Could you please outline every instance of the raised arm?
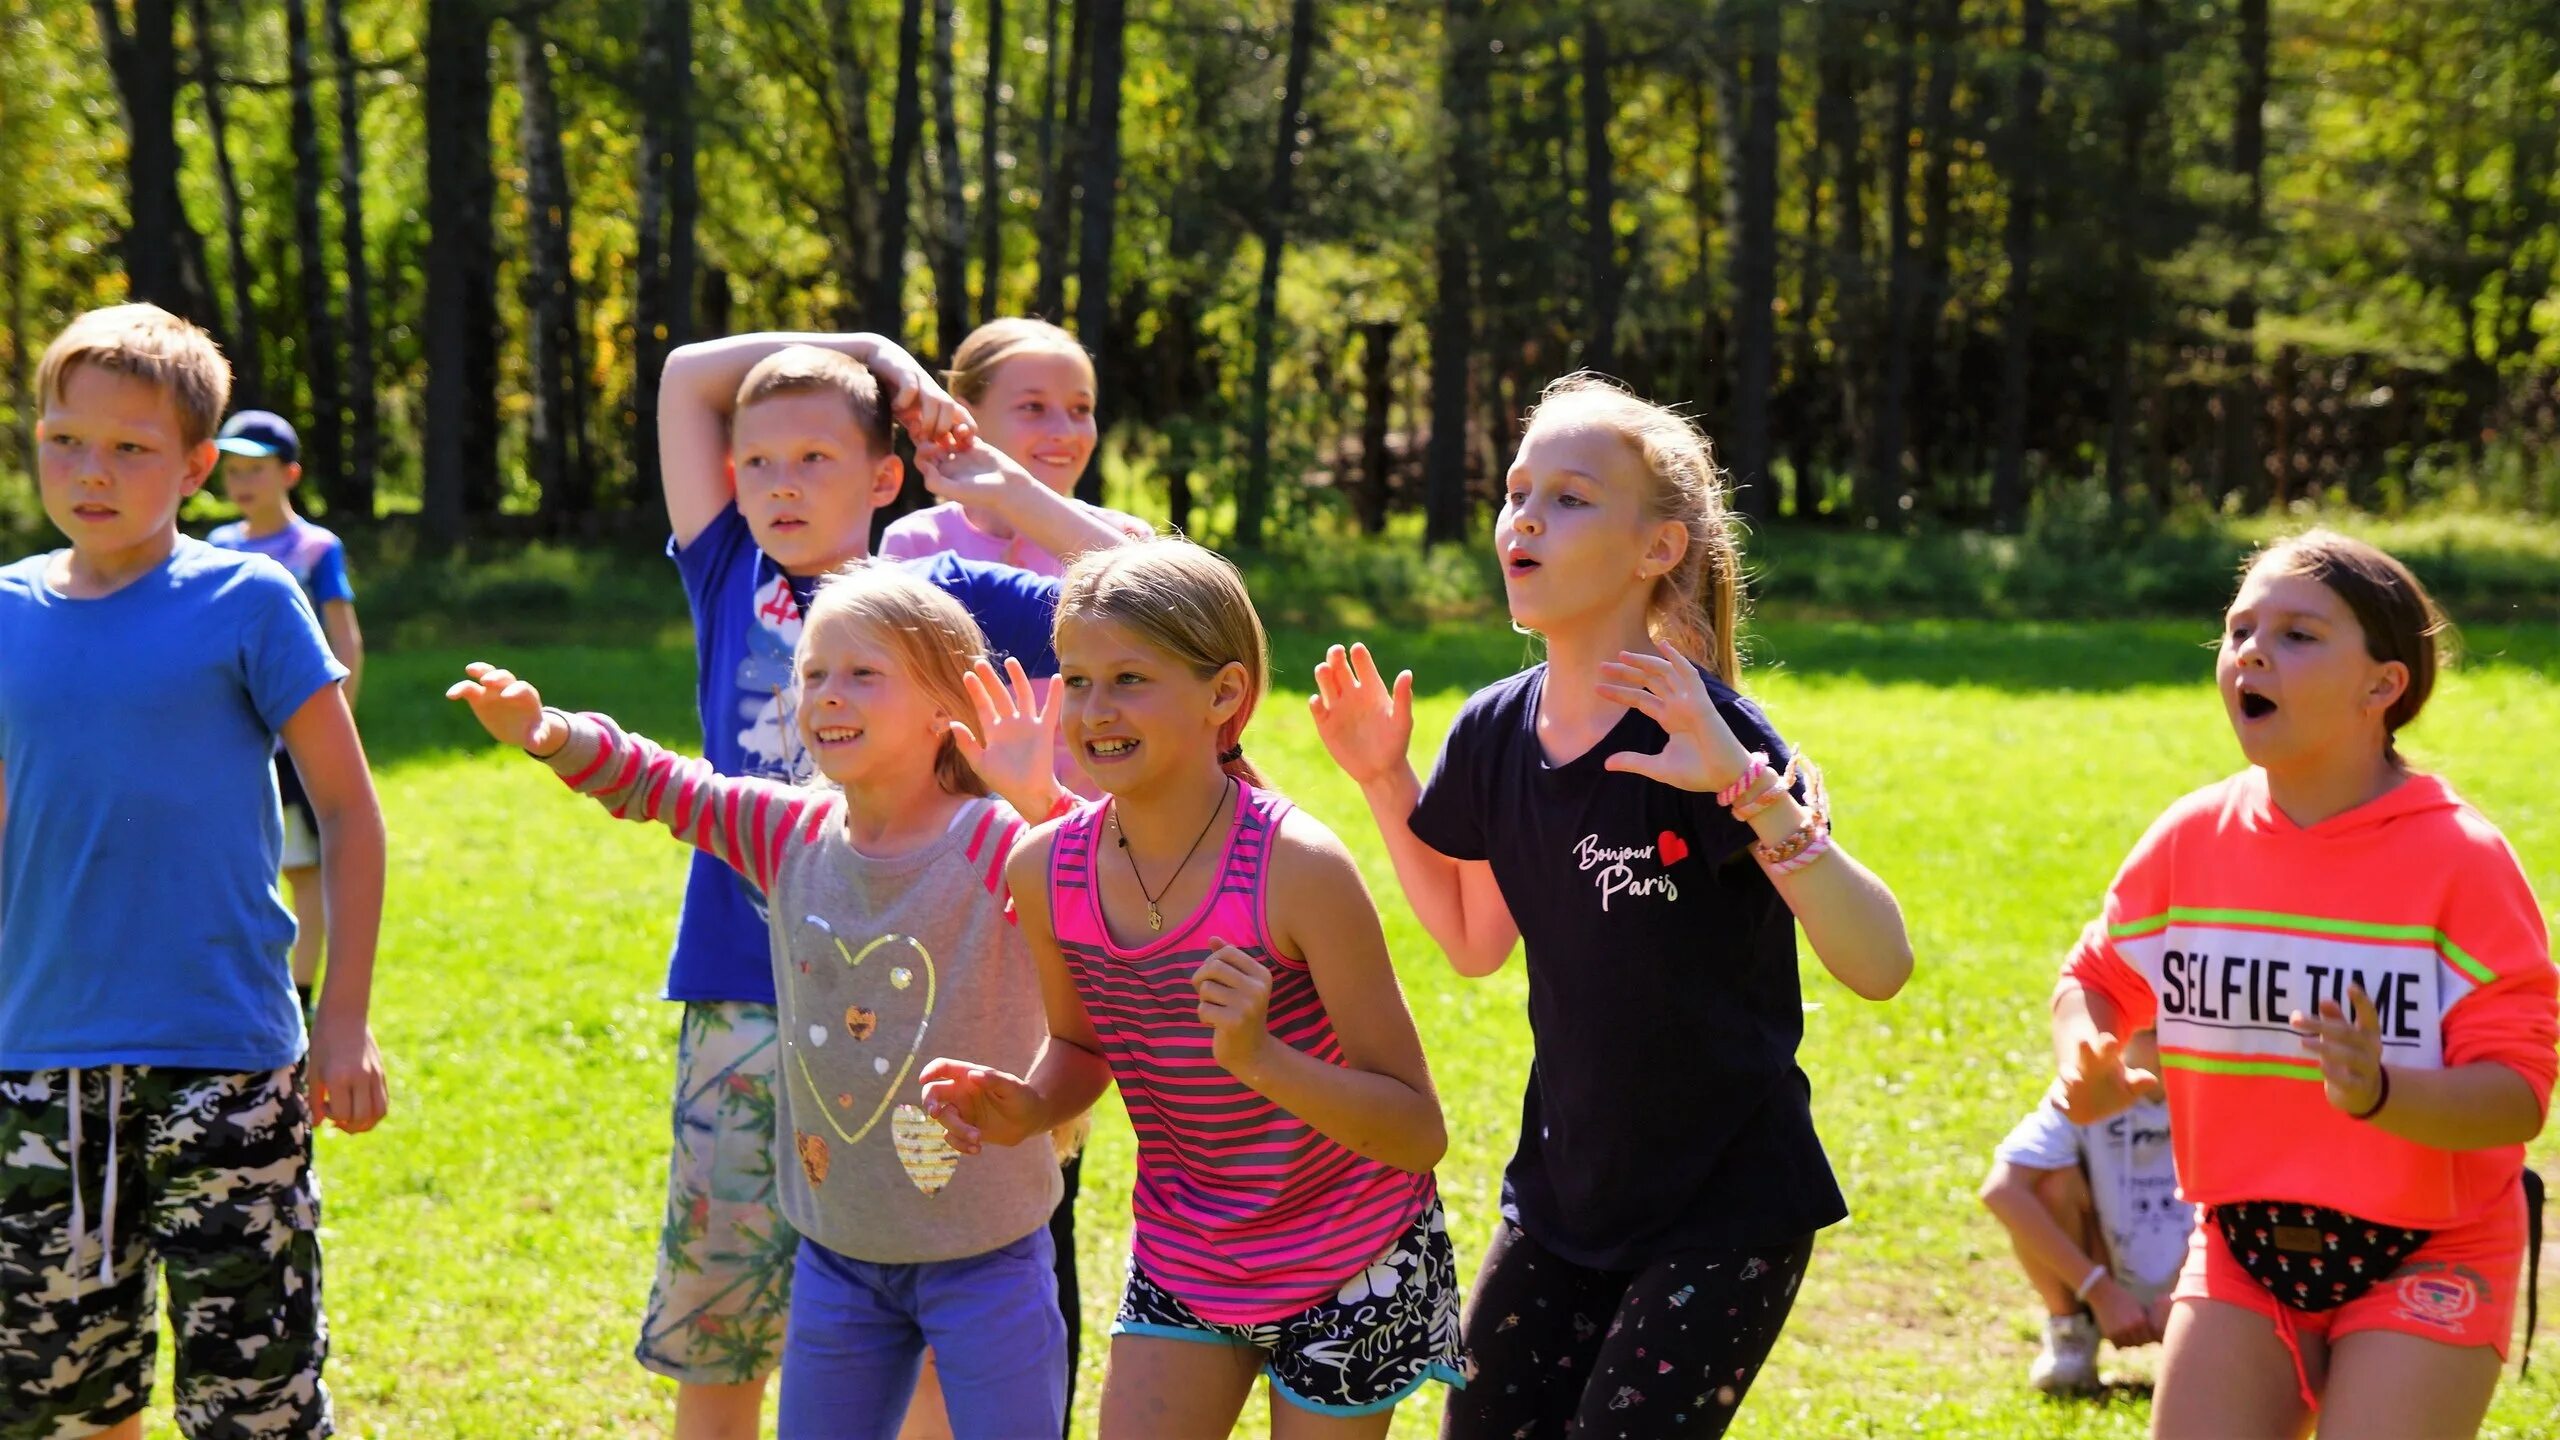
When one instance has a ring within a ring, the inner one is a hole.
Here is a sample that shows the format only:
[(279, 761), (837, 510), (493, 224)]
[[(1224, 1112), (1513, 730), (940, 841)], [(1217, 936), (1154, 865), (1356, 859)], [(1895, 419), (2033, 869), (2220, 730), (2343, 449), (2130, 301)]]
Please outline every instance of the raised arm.
[(659, 460), (670, 525), (679, 549), (690, 544), (729, 504), (736, 488), (728, 467), (728, 421), (738, 387), (757, 363), (779, 350), (800, 344), (843, 352), (876, 374), (895, 417), (923, 445), (972, 432), (966, 413), (912, 356), (884, 337), (873, 334), (761, 332), (692, 343), (674, 350), (663, 364), (659, 386)]
[(1067, 563), (1083, 552), (1126, 544), (1133, 536), (1092, 507), (1048, 489), (1011, 458), (979, 438), (962, 445), (918, 449), (918, 467), (930, 492), (974, 511), (994, 515), (1019, 534)]
[(770, 889), (781, 855), (791, 842), (816, 838), (832, 809), (814, 792), (770, 780), (720, 775), (707, 761), (674, 753), (641, 736), (628, 734), (601, 715), (574, 715), (545, 707), (536, 689), (505, 669), (475, 661), (445, 696), (469, 705), (493, 738), (522, 749), (551, 767), (568, 785), (604, 805), (615, 818), (661, 823), (683, 840), (718, 857), (761, 889)]
[(1302, 811), (1285, 819), (1272, 849), (1269, 878), (1275, 945), (1307, 966), (1343, 1054), (1340, 1065), (1320, 1059), (1270, 1036), (1266, 1027), (1271, 972), (1263, 963), (1233, 946), (1218, 950), (1195, 973), (1202, 1017), (1212, 1028), (1213, 1053), (1232, 1074), (1285, 1110), (1352, 1152), (1415, 1174), (1431, 1170), (1447, 1151), (1445, 1121), (1413, 1021), (1397, 983), (1376, 911), (1359, 870), (1336, 836)]
[(330, 683), (309, 697), (281, 727), (280, 735), (310, 799), (320, 835), (328, 970), (316, 1008), (309, 1057), (315, 1111), (349, 1132), (368, 1130), (387, 1113), (388, 1093), (382, 1060), (369, 1032), (368, 1014), (385, 884), (387, 838), (380, 808), (344, 690)]
[(987, 1143), (1010, 1146), (1047, 1133), (1087, 1112), (1111, 1082), (1099, 1041), (1055, 939), (1046, 892), (1048, 858), (1056, 827), (1044, 824), (1019, 842), (1005, 869), (1020, 928), (1037, 964), (1050, 1035), (1028, 1075), (1020, 1077), (958, 1057), (936, 1057), (919, 1072), (927, 1110), (943, 1124), (955, 1148), (975, 1154)]
[(1364, 643), (1333, 647), (1315, 672), (1317, 690), (1309, 704), (1321, 737), (1338, 766), (1358, 784), (1388, 850), (1399, 884), (1414, 912), (1460, 974), (1475, 978), (1499, 971), (1515, 948), (1520, 933), (1487, 863), (1454, 859), (1432, 848), (1412, 833), (1410, 821), (1422, 789), (1407, 756), (1413, 729), (1410, 672), (1401, 672), (1390, 688)]

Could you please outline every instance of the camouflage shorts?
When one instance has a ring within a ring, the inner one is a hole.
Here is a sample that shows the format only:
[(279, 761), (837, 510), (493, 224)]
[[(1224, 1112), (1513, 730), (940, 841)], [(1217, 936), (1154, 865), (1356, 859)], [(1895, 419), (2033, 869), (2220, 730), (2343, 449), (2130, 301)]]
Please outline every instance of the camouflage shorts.
[(798, 1237), (780, 1211), (774, 1162), (775, 1093), (780, 1051), (775, 1007), (742, 1002), (688, 1002), (679, 1041), (667, 1202), (656, 1275), (635, 1356), (647, 1370), (687, 1384), (736, 1384), (765, 1379), (779, 1365)]
[(321, 1373), (328, 1342), (321, 1307), (317, 1199), (307, 1158), (309, 1122), (299, 1067), (243, 1074), (144, 1065), (89, 1069), (0, 1072), (0, 1396), (0, 1440), (56, 1440), (110, 1426), (142, 1410), (154, 1384), (157, 1285), (165, 1270), (175, 1347), (177, 1425), (192, 1440), (328, 1436), (333, 1424)]

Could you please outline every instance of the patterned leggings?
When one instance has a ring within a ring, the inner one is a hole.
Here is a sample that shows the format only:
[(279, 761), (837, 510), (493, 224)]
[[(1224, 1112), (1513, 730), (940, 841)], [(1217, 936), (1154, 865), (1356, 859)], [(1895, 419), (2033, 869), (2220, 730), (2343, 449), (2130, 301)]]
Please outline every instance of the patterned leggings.
[(1563, 1261), (1506, 1221), (1492, 1242), (1463, 1324), (1470, 1380), (1463, 1390), (1452, 1390), (1441, 1433), (1444, 1440), (1536, 1440), (1541, 1437), (1611, 1440), (1724, 1435), (1786, 1321), (1812, 1253), (1812, 1236), (1762, 1252), (1697, 1252), (1661, 1260), (1636, 1273), (1598, 1271)]

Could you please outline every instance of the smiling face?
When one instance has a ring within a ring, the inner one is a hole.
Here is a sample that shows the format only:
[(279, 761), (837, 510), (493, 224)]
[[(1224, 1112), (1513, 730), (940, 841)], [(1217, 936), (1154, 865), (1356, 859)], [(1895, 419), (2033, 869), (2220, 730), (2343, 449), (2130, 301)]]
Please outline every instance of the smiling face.
[(1045, 485), (1061, 494), (1069, 494), (1088, 463), (1098, 439), (1094, 370), (1081, 354), (1033, 351), (1010, 357), (997, 368), (984, 395), (969, 404), (983, 440), (1020, 463)]
[(166, 388), (95, 363), (73, 367), (48, 399), (38, 424), (40, 492), (45, 513), (81, 555), (105, 564), (122, 564), (174, 545), (178, 509), (207, 479), (217, 454), (210, 439), (187, 445), (176, 401)]
[(950, 718), (896, 647), (875, 626), (846, 615), (830, 615), (813, 620), (803, 634), (796, 660), (799, 692), (795, 720), (801, 742), (823, 775), (847, 789), (875, 787), (889, 780), (934, 771)]
[(844, 396), (818, 389), (776, 394), (739, 407), (732, 422), (731, 452), (739, 508), (759, 549), (795, 576), (820, 574), (867, 551), (872, 511), (895, 497), (904, 475), (896, 456), (874, 453)]
[(2261, 567), (2249, 573), (2228, 612), (2217, 663), (2217, 678), (2229, 720), (2249, 762), (2276, 774), (2323, 764), (2366, 760), (2383, 749), (2387, 739), (2385, 716), (2410, 682), (2406, 664), (2372, 659), (2362, 625), (2341, 595), (2313, 578)]
[(1563, 410), (1534, 421), (1506, 478), (1504, 501), (1494, 533), (1513, 622), (1540, 633), (1643, 616), (1657, 579), (1678, 564), (1689, 538), (1680, 523), (1648, 519), (1645, 503), (1651, 481), (1636, 450), (1616, 431)]
[(1104, 791), (1121, 796), (1215, 762), (1222, 728), (1243, 706), (1248, 685), (1244, 665), (1232, 662), (1206, 678), (1121, 625), (1074, 615), (1061, 615), (1056, 637), (1064, 688), (1062, 730), (1087, 773)]

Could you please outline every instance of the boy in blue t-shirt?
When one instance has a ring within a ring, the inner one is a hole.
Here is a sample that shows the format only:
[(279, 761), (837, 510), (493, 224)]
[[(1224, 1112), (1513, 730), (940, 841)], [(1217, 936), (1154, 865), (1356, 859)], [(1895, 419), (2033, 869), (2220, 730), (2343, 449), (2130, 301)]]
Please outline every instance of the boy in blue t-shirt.
[[(1123, 533), (976, 440), (967, 413), (906, 352), (879, 336), (749, 334), (684, 346), (669, 356), (660, 381), (660, 458), (676, 563), (694, 615), (704, 756), (723, 774), (793, 777), (804, 768), (788, 713), (802, 612), (820, 576), (868, 553), (873, 511), (899, 493), (904, 468), (891, 449), (892, 416), (916, 438), (928, 484), (938, 495), (977, 507), (1061, 558), (1124, 541)], [(668, 1201), (657, 1274), (636, 1355), (646, 1368), (680, 1382), (675, 1440), (753, 1431), (763, 1386), (779, 1360), (797, 1240), (777, 1208), (772, 1086), (777, 1067), (775, 993), (762, 900), (725, 863), (697, 854), (686, 889), (665, 995), (683, 1004)], [(1056, 673), (1050, 635), (1057, 580), (945, 554), (912, 563), (916, 571), (963, 602), (1000, 655), (1016, 655), (1035, 676)]]
[[(82, 315), (46, 350), (39, 369), (38, 478), (45, 513), (71, 545), (0, 567), (0, 898), (0, 1397), (0, 1436), (135, 1435), (153, 1382), (155, 1291), (165, 1270), (177, 1353), (174, 1398), (188, 1436), (330, 1434), (317, 1213), (306, 1148), (314, 1113), (359, 1132), (383, 1118), (388, 1089), (366, 1022), (386, 863), (382, 822), (335, 662), (298, 587), (278, 565), (181, 537), (175, 516), (214, 468), (212, 432), (230, 388), (229, 367), (204, 332), (154, 306), (124, 305)], [(308, 1036), (289, 981), (294, 919), (275, 891), (282, 832), (271, 755), (279, 735), (306, 780), (328, 859), (332, 971)]]
[[(216, 528), (206, 539), (215, 546), (266, 555), (294, 576), (319, 619), (331, 653), (347, 670), (344, 687), (350, 709), (356, 704), (363, 665), (363, 644), (342, 542), (334, 533), (295, 514), (290, 495), (301, 479), (297, 433), (291, 424), (272, 412), (246, 409), (229, 417), (215, 440), (226, 497), (243, 512), (242, 520)], [(307, 1015), (319, 973), (325, 924), (317, 820), (291, 761), (279, 752), (275, 763), (285, 825), (282, 867), (298, 928), (291, 960), (295, 987)]]

